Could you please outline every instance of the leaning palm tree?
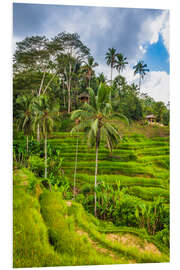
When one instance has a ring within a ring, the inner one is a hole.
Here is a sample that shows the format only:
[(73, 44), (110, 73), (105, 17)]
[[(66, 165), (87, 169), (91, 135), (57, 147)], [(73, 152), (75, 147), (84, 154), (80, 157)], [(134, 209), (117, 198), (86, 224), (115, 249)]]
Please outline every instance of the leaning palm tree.
[[(49, 134), (52, 130), (54, 122), (54, 119), (56, 119), (56, 116), (58, 111), (57, 106), (54, 105), (49, 99), (46, 95), (42, 95), (38, 97), (37, 98), (35, 102), (34, 100), (34, 110), (36, 113), (36, 117), (34, 123), (34, 129), (36, 129), (39, 124), (40, 132), (40, 133), (44, 139), (44, 148), (45, 166), (44, 177), (47, 178), (47, 140), (48, 132)], [(50, 188), (51, 190), (51, 186), (50, 184)]]
[(28, 155), (29, 149), (29, 137), (32, 133), (33, 115), (32, 104), (33, 100), (33, 96), (28, 96), (22, 95), (24, 96), (20, 96), (16, 99), (16, 103), (18, 107), (16, 118), (17, 116), (18, 129), (23, 131), (23, 132), (26, 137), (26, 150)]
[(117, 116), (125, 118), (125, 117), (121, 115), (113, 114), (111, 103), (111, 88), (104, 84), (100, 83), (98, 90), (97, 96), (95, 96), (94, 91), (89, 87), (90, 100), (90, 104), (86, 103), (84, 104), (83, 108), (72, 112), (71, 118), (74, 120), (79, 118), (81, 119), (80, 123), (73, 128), (73, 131), (82, 130), (87, 131), (87, 137), (88, 145), (92, 147), (95, 146), (96, 151), (95, 170), (95, 181), (94, 204), (95, 202), (94, 209), (94, 213), (96, 217), (96, 191), (97, 185), (98, 163), (98, 154), (99, 146), (101, 141), (105, 141), (110, 151), (112, 151), (113, 147), (116, 145), (120, 138), (120, 135), (117, 129), (113, 126), (112, 121), (113, 116)]
[(116, 55), (116, 49), (114, 48), (109, 48), (107, 53), (106, 54), (105, 58), (106, 60), (107, 65), (110, 65), (111, 67), (111, 86), (112, 84), (112, 77), (113, 69), (115, 66), (117, 53)]
[(125, 57), (120, 53), (119, 54), (118, 53), (116, 57), (117, 57), (114, 67), (115, 65), (115, 67), (119, 73), (120, 76), (120, 72), (124, 70), (126, 65), (129, 63), (125, 61), (128, 59)]
[(133, 69), (135, 69), (134, 71), (134, 75), (139, 74), (139, 89), (140, 91), (140, 87), (142, 79), (143, 79), (146, 74), (146, 72), (147, 72), (151, 71), (147, 68), (147, 64), (144, 64), (144, 61), (140, 60), (139, 60), (137, 64), (134, 66), (133, 65)]

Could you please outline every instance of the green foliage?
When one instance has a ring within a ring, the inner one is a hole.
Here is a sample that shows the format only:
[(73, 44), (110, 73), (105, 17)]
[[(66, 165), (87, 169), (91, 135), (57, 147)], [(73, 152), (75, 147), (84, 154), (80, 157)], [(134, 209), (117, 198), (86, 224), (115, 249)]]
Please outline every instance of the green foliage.
[(160, 231), (156, 233), (155, 238), (157, 240), (162, 243), (169, 248), (170, 246), (170, 234), (169, 229), (167, 225), (165, 225), (163, 230)]
[(169, 192), (168, 190), (156, 187), (146, 187), (146, 188), (138, 186), (132, 186), (128, 188), (127, 192), (128, 194), (136, 196), (141, 198), (145, 200), (153, 201), (155, 198), (160, 197), (164, 199), (164, 202), (168, 203), (169, 201)]
[(81, 192), (85, 195), (89, 194), (92, 189), (91, 185), (88, 184), (84, 184), (81, 188)]
[(13, 267), (17, 268), (18, 267), (24, 268), (25, 267), (35, 267), (56, 266), (62, 264), (62, 260), (50, 245), (48, 239), (48, 232), (40, 213), (40, 207), (38, 201), (33, 197), (24, 192), (23, 187), (18, 187), (14, 187), (13, 200)]
[[(155, 262), (168, 261), (167, 256), (142, 252), (136, 248), (108, 240), (105, 233), (112, 232), (119, 234), (128, 232), (139, 237), (137, 241), (144, 245), (144, 239), (159, 246), (162, 252), (169, 250), (169, 119), (170, 109), (162, 102), (157, 102), (146, 94), (140, 94), (141, 81), (148, 71), (147, 66), (143, 61), (139, 61), (134, 67), (134, 73), (139, 75), (139, 87), (134, 84), (129, 85), (124, 77), (119, 74), (127, 66), (126, 58), (114, 48), (109, 48), (105, 58), (111, 69), (111, 87), (103, 74), (96, 76), (94, 69), (97, 65), (88, 48), (82, 42), (78, 34), (62, 32), (50, 40), (43, 36), (28, 37), (18, 43), (14, 54), (13, 95), (14, 138), (13, 145), (14, 179), (14, 212), (13, 216), (14, 220), (14, 267), (22, 267), (68, 265), (103, 264), (135, 262)], [(75, 191), (76, 195), (76, 202), (64, 201), (63, 198), (70, 200), (72, 196), (74, 165), (77, 137), (78, 139), (77, 172)], [(158, 124), (152, 126), (144, 121), (144, 117), (149, 114), (155, 114)], [(89, 101), (82, 104), (78, 96), (87, 90), (89, 94)], [(97, 220), (92, 214), (94, 209), (95, 193), (97, 198)], [(114, 67), (118, 70), (119, 75), (112, 81), (112, 75)], [(96, 167), (97, 185), (94, 186), (94, 175)], [(37, 138), (40, 130), (42, 141)], [(100, 252), (101, 248), (105, 249), (105, 255)], [(96, 145), (96, 153), (92, 148)], [(75, 119), (77, 125), (73, 128)], [(40, 205), (37, 199), (40, 195)], [(82, 204), (88, 212), (84, 211)], [(44, 187), (52, 191), (47, 191)]]
[(28, 161), (30, 168), (36, 175), (36, 176), (41, 177), (43, 176), (44, 172), (44, 159), (41, 158), (37, 155), (34, 155), (30, 156), (30, 157)]
[[(113, 261), (108, 255), (106, 258), (99, 254), (97, 254), (97, 250), (93, 249), (87, 237), (76, 233), (77, 228), (76, 221), (74, 218), (75, 213), (78, 211), (81, 216), (82, 212), (84, 215), (83, 209), (76, 208), (76, 204), (73, 204), (68, 210), (66, 203), (62, 199), (61, 194), (56, 192), (51, 192), (51, 193), (47, 191), (42, 194), (40, 198), (41, 209), (42, 215), (48, 228), (49, 236), (51, 243), (59, 254), (68, 256), (69, 260), (69, 264), (74, 265), (100, 264), (112, 263)], [(66, 218), (63, 217), (66, 216)]]

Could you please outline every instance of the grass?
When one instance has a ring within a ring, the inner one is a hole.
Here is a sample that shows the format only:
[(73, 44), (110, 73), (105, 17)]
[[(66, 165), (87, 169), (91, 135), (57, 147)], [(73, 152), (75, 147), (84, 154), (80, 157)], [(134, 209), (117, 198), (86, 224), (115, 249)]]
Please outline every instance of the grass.
[(14, 186), (13, 201), (13, 267), (16, 268), (48, 266), (56, 266), (62, 264), (62, 258), (57, 254), (49, 243), (48, 238), (48, 232), (40, 213), (40, 207), (37, 199), (31, 196), (24, 191), (23, 187), (19, 186)]
[[(133, 177), (122, 175), (113, 175), (109, 174), (111, 175), (99, 175), (98, 177), (98, 181), (104, 181), (111, 184), (115, 184), (117, 182), (115, 181), (120, 181), (121, 186), (132, 186), (136, 185), (143, 186), (147, 186), (151, 187), (155, 186), (156, 187), (160, 187), (162, 184), (162, 180), (157, 179), (153, 178), (134, 177)], [(80, 182), (94, 184), (94, 177), (93, 175), (81, 174), (77, 174), (77, 177)]]
[(120, 258), (117, 260), (113, 260), (107, 253), (104, 257), (96, 251), (96, 250), (92, 248), (91, 242), (89, 242), (87, 236), (82, 235), (82, 236), (77, 233), (77, 226), (76, 222), (74, 218), (74, 213), (70, 215), (68, 212), (68, 208), (64, 200), (63, 201), (60, 193), (51, 192), (44, 192), (40, 198), (41, 209), (42, 215), (48, 228), (50, 241), (53, 246), (58, 253), (63, 254), (68, 254), (71, 259), (70, 265), (77, 265), (100, 264), (111, 264), (116, 262), (121, 263), (128, 262), (128, 259), (126, 260)]
[(107, 239), (105, 234), (99, 233), (96, 229), (96, 225), (92, 223), (88, 222), (87, 218), (85, 218), (84, 214), (80, 205), (73, 203), (72, 206), (73, 210), (76, 215), (76, 220), (81, 227), (96, 241), (97, 241), (102, 245), (107, 248), (118, 253), (128, 257), (128, 258), (137, 260), (135, 261), (140, 263), (151, 262), (163, 262), (168, 261), (168, 256), (164, 254), (159, 255), (153, 254), (150, 252), (140, 252), (137, 248), (133, 247), (128, 247), (124, 245), (121, 243), (115, 243), (108, 240)]
[(164, 202), (169, 203), (169, 191), (165, 189), (152, 187), (146, 187), (146, 188), (139, 186), (130, 186), (128, 190), (128, 194), (133, 195), (139, 197), (144, 200), (153, 201), (158, 197), (160, 197), (164, 199)]
[[(76, 265), (120, 264), (136, 262), (140, 263), (147, 262), (165, 262), (169, 260), (168, 253), (169, 250), (153, 237), (149, 236), (145, 230), (128, 227), (117, 227), (110, 222), (101, 221), (86, 212), (81, 205), (74, 202), (68, 207), (67, 202), (63, 200), (62, 195), (58, 192), (53, 192), (45, 191), (41, 185), (41, 180), (34, 176), (32, 172), (24, 168), (14, 172), (14, 196), (13, 200), (14, 208), (13, 218), (14, 222), (13, 263), (13, 267), (34, 267)], [(98, 181), (103, 181), (114, 186), (116, 182), (120, 181), (121, 188), (125, 187), (128, 198), (134, 198), (145, 203), (151, 203), (157, 197), (162, 197), (167, 206), (169, 202), (169, 138), (167, 129), (150, 129), (149, 127), (141, 128), (141, 134), (132, 134), (132, 130), (136, 133), (136, 127), (132, 127), (131, 133), (128, 129), (123, 129), (125, 137), (113, 151), (111, 156), (105, 144), (102, 143), (99, 149), (98, 176)], [(94, 184), (95, 158), (95, 149), (88, 149), (82, 133), (77, 134), (61, 133), (56, 132), (52, 134), (48, 141), (48, 144), (56, 145), (56, 149), (60, 149), (63, 159), (63, 169), (65, 174), (70, 180), (70, 184), (73, 184), (74, 165), (76, 146), (76, 136), (79, 135), (79, 145), (77, 171), (77, 188), (81, 191), (81, 186), (88, 183), (92, 192)], [(106, 236), (110, 233), (119, 235), (126, 233), (137, 236), (140, 242), (147, 241), (158, 247), (162, 255), (140, 251), (137, 247), (132, 247), (116, 242), (110, 241)], [(147, 138), (148, 131), (150, 132)]]

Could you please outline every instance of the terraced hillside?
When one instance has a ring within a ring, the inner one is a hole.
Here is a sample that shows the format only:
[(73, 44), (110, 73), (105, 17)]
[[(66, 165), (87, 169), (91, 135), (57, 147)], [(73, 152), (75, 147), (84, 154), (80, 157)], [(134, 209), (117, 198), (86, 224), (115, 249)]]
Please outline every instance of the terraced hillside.
[[(55, 146), (50, 149), (59, 150), (60, 156), (63, 160), (61, 170), (70, 183), (71, 189), (68, 196), (54, 186), (53, 191), (49, 192), (43, 183), (43, 177), (35, 176), (29, 168), (15, 169), (14, 176), (14, 210), (13, 214), (14, 220), (14, 244), (13, 249), (14, 267), (59, 266), (72, 265), (115, 264), (153, 262), (169, 262), (169, 231), (168, 227), (169, 221), (169, 137), (148, 138), (141, 135), (126, 135), (113, 152), (109, 153), (106, 145), (102, 143), (99, 150), (97, 200), (97, 218), (93, 217), (94, 207), (94, 182), (95, 160), (95, 150), (87, 147), (85, 138), (83, 133), (74, 134), (66, 133), (55, 133), (48, 139), (48, 145)], [(72, 198), (72, 193), (74, 177), (74, 172), (77, 137), (78, 145), (76, 191), (76, 203)], [(38, 162), (44, 166), (43, 156), (39, 153)]]
[[(99, 149), (98, 164), (98, 181), (102, 180), (110, 184), (120, 181), (121, 186), (128, 187), (127, 193), (137, 196), (142, 199), (148, 201), (152, 201), (155, 197), (160, 196), (168, 203), (169, 197), (169, 137), (162, 137), (149, 139), (141, 135), (131, 135), (123, 139), (112, 153), (109, 152), (106, 146), (102, 144)], [(73, 178), (75, 162), (76, 142), (78, 135), (79, 141), (78, 152), (77, 175), (77, 187), (81, 190), (82, 185), (88, 183), (92, 186), (94, 182), (95, 160), (95, 150), (87, 147), (85, 137), (80, 133), (75, 135), (71, 135), (68, 133), (56, 133), (49, 139), (48, 143), (53, 145), (61, 151), (61, 155), (64, 157), (63, 166), (64, 173), (69, 176), (69, 180), (73, 183)]]
[(13, 191), (14, 195), (13, 206), (14, 210), (13, 219), (14, 240), (13, 249), (13, 267), (28, 267), (78, 265), (113, 264), (151, 262), (163, 262), (168, 261), (168, 251), (161, 246), (152, 238), (145, 234), (143, 230), (124, 227), (116, 227), (111, 223), (99, 220), (85, 211), (81, 205), (75, 202), (63, 200), (61, 192), (50, 192), (38, 184), (33, 192), (29, 187), (32, 181), (35, 177), (28, 169), (15, 170), (14, 177), (14, 186)]

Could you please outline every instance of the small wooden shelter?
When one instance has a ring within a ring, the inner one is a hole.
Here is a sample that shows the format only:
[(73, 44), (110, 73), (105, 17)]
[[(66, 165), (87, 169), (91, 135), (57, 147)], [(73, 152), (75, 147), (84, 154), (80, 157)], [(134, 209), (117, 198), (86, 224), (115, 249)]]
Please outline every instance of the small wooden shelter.
[(153, 124), (156, 123), (156, 115), (155, 117), (152, 113), (151, 115), (147, 115), (146, 117), (146, 121), (147, 120), (149, 124)]
[(88, 104), (89, 100), (89, 94), (88, 94), (84, 92), (85, 93), (81, 93), (78, 97), (78, 99), (82, 102), (87, 102)]

